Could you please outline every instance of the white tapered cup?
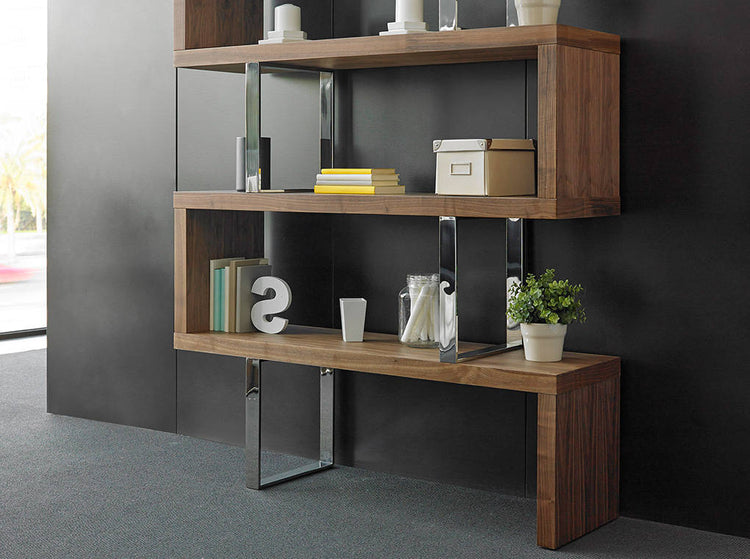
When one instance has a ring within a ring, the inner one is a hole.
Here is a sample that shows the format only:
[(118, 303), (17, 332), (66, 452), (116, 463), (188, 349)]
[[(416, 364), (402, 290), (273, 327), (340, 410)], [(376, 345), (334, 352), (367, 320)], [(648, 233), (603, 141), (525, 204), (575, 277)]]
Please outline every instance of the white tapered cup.
[(340, 298), (340, 306), (342, 329), (342, 337), (345, 342), (362, 342), (363, 340), (365, 318), (367, 301), (362, 298)]

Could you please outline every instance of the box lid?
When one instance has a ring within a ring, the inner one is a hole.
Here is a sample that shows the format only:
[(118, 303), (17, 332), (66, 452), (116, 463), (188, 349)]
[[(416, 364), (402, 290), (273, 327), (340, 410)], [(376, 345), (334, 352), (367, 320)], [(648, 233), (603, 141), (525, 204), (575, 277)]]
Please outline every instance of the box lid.
[(473, 151), (502, 150), (534, 150), (534, 142), (530, 139), (449, 139), (447, 140), (433, 140), (433, 152), (450, 152)]

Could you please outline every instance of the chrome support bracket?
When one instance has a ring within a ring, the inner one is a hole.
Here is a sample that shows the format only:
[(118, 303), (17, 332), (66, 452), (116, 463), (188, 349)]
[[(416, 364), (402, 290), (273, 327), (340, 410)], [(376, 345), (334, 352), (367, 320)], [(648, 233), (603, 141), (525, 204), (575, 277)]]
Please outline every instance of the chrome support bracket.
[[(508, 331), (516, 329), (517, 325), (506, 322), (506, 338), (503, 343), (488, 346), (463, 353), (459, 351), (459, 304), (458, 293), (459, 289), (458, 274), (457, 219), (453, 216), (440, 216), (439, 221), (439, 251), (440, 283), (439, 296), (440, 330), (438, 335), (440, 362), (455, 363), (513, 350), (521, 347), (521, 340), (508, 340)], [(524, 236), (524, 219), (516, 219), (506, 219), (506, 241), (505, 284), (506, 310), (508, 289), (510, 285), (525, 275)]]
[(261, 379), (261, 360), (247, 358), (246, 363), (246, 414), (245, 437), (246, 475), (246, 487), (259, 490), (313, 473), (332, 468), (334, 461), (334, 369), (320, 368), (320, 451), (319, 460), (288, 471), (264, 477), (261, 474), (261, 406), (262, 402)]
[(261, 190), (260, 161), (261, 129), (261, 75), (268, 73), (318, 73), (320, 78), (320, 169), (333, 167), (334, 146), (333, 142), (334, 124), (334, 73), (330, 71), (263, 63), (246, 63), (245, 95), (245, 125), (246, 147), (245, 157), (246, 161), (246, 192), (257, 192)]
[(261, 77), (262, 69), (260, 63), (246, 63), (245, 93), (245, 109), (246, 163), (245, 167), (246, 173), (245, 192), (259, 192), (261, 187), (260, 166), (261, 120)]

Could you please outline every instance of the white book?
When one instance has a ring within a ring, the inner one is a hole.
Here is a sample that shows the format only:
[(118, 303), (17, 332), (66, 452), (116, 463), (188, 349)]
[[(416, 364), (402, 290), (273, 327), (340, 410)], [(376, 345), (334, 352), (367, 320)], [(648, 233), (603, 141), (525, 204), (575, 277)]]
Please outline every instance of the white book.
[(224, 296), (223, 303), (224, 307), (223, 318), (223, 332), (230, 332), (229, 325), (229, 314), (228, 310), (229, 304), (229, 297), (230, 275), (230, 269), (228, 266), (223, 268), (224, 292)]
[(251, 293), (251, 289), (253, 284), (257, 278), (272, 275), (272, 267), (269, 265), (257, 265), (253, 266), (246, 266), (237, 268), (236, 289), (236, 311), (235, 320), (236, 332), (241, 333), (256, 331), (251, 320), (251, 312), (252, 306), (261, 298)]

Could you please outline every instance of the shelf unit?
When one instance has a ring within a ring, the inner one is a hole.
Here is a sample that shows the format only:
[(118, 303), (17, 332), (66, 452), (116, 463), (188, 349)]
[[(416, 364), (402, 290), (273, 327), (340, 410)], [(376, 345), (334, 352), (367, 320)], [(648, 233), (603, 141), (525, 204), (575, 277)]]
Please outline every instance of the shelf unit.
[[(537, 364), (525, 361), (518, 351), (461, 363), (441, 363), (436, 351), (406, 348), (391, 335), (367, 333), (364, 344), (342, 343), (340, 331), (294, 327), (283, 335), (208, 333), (208, 261), (217, 257), (263, 255), (263, 211), (418, 216), (549, 219), (587, 218), (619, 215), (619, 36), (560, 25), (470, 30), (416, 35), (347, 38), (272, 45), (236, 45), (211, 35), (211, 48), (184, 48), (186, 44), (200, 47), (200, 33), (185, 31), (187, 0), (175, 0), (175, 67), (245, 73), (247, 64), (282, 66), (327, 71), (509, 60), (538, 60), (537, 196), (500, 198), (453, 197), (419, 194), (396, 196), (355, 196), (296, 193), (177, 192), (174, 196), (175, 220), (175, 349), (247, 357), (247, 420), (248, 486), (260, 488), (285, 478), (263, 482), (259, 472), (260, 362), (270, 360), (319, 366), (321, 373), (321, 458), (318, 464), (292, 473), (291, 478), (328, 467), (333, 463), (332, 432), (332, 371), (336, 368), (376, 374), (538, 393), (538, 450), (537, 529), (539, 546), (555, 549), (618, 516), (619, 474), (619, 388), (620, 360), (616, 357), (567, 353), (561, 363)], [(242, 36), (242, 29), (226, 29), (227, 36)], [(224, 17), (222, 25), (232, 27), (232, 18)], [(205, 11), (212, 4), (192, 3)]]

